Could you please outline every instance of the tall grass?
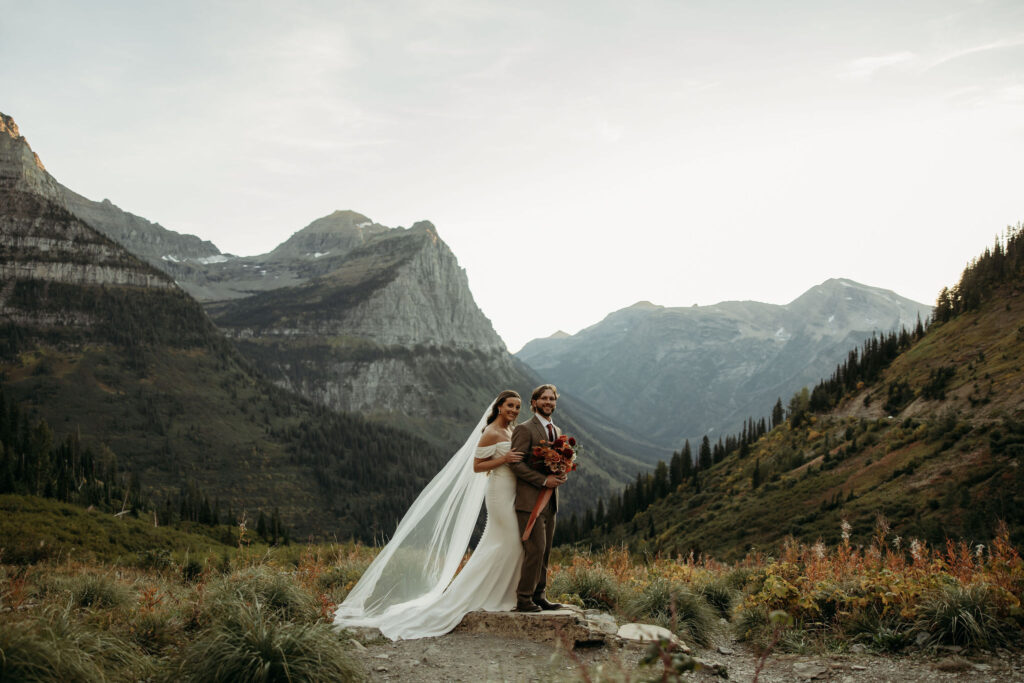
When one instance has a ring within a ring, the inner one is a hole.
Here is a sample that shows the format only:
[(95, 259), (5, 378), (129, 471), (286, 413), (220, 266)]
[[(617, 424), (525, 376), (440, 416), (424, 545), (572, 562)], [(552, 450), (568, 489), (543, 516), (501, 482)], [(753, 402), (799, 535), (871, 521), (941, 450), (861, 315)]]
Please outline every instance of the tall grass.
[(110, 671), (124, 672), (128, 678), (145, 678), (153, 673), (155, 666), (130, 645), (109, 632), (94, 627), (78, 619), (68, 610), (51, 609), (37, 617), (14, 622), (0, 623), (0, 681), (102, 681), (111, 679)]
[(362, 670), (347, 653), (337, 632), (328, 624), (297, 623), (280, 620), (281, 612), (268, 612), (264, 607), (236, 607), (223, 615), (202, 633), (183, 654), (175, 669), (175, 676), (185, 680), (218, 683), (259, 681), (268, 683), (310, 681), (354, 681), (363, 679)]

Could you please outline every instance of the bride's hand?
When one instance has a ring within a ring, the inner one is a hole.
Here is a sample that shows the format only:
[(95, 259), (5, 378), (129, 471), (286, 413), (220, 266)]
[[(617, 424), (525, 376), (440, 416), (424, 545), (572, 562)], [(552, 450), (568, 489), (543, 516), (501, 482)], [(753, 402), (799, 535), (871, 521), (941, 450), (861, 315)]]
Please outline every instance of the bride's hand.
[(523, 457), (522, 453), (517, 451), (509, 451), (504, 457), (505, 464), (511, 463), (518, 462), (522, 461)]

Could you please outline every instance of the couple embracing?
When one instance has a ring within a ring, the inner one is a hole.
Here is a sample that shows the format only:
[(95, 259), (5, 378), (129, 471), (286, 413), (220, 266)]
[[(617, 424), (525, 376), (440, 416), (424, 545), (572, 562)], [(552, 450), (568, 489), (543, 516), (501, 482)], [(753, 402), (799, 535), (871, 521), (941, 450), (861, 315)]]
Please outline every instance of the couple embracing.
[[(557, 507), (557, 488), (566, 481), (565, 475), (544, 474), (523, 458), (543, 441), (552, 443), (561, 433), (551, 420), (558, 400), (557, 388), (547, 383), (534, 390), (530, 403), (534, 417), (517, 425), (522, 399), (514, 390), (500, 393), (463, 445), (419, 495), (390, 539), (337, 610), (334, 622), (339, 627), (375, 627), (392, 640), (439, 636), (453, 629), (468, 612), (475, 610), (537, 612), (562, 608), (546, 599), (547, 565), (553, 537)], [(488, 515), (484, 531), (467, 564), (458, 572), (484, 498)], [(521, 540), (535, 505), (545, 488), (554, 491), (525, 541)]]

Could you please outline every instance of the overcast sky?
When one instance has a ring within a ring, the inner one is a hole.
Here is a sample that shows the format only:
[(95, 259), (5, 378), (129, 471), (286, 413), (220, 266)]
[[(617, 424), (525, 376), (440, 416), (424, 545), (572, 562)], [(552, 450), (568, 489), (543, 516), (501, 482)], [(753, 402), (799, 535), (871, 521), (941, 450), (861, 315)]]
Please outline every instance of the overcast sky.
[(265, 253), (309, 222), (336, 209), (352, 209), (392, 227), (430, 219), (466, 269), (475, 299), (513, 351), (531, 338), (580, 329), (639, 299), (674, 307), (744, 298), (783, 304), (829, 277), (846, 277), (928, 303), (1005, 227), (1024, 219), (1024, 2), (860, 1), (856, 2), (448, 1), (420, 2), (66, 2), (0, 0), (0, 111), (12, 116), (54, 177), (72, 189), (242, 255)]

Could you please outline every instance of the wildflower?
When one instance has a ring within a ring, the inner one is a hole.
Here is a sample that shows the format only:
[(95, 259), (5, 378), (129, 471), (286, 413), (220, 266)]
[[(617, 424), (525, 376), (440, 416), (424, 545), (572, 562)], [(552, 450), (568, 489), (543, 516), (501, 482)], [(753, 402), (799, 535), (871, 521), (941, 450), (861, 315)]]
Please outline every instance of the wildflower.
[(893, 546), (894, 546), (895, 550), (899, 551), (901, 546), (901, 538), (898, 534), (893, 538), (892, 542)]
[(910, 545), (910, 551), (912, 558), (916, 561), (920, 561), (922, 558), (922, 552), (923, 548), (921, 543), (917, 538), (912, 538)]
[(825, 556), (825, 547), (822, 541), (820, 539), (811, 547), (817, 559), (822, 560)]
[(985, 545), (978, 543), (975, 548), (975, 552), (976, 558), (981, 559), (984, 551)]
[(848, 543), (850, 538), (850, 533), (852, 529), (852, 526), (847, 520), (843, 519), (841, 523), (841, 535), (844, 543)]

